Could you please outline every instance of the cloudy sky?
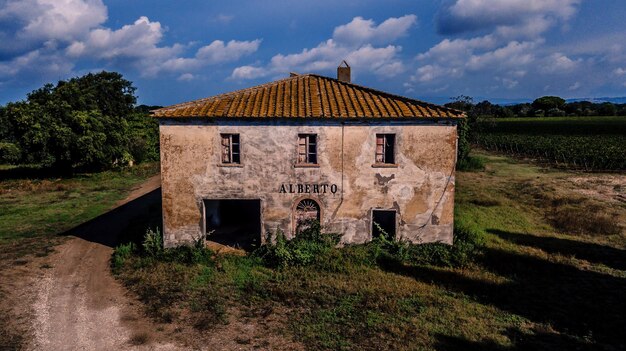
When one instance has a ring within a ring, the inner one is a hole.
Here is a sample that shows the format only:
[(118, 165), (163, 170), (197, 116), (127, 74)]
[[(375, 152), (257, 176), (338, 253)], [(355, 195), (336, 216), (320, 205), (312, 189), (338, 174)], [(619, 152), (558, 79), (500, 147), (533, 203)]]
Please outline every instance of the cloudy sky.
[(282, 0), (232, 0), (223, 2), (197, 0), (0, 0), (0, 104), (24, 98), (26, 93), (46, 83), (101, 70), (119, 71), (136, 86), (140, 104), (167, 105), (247, 87), (287, 76), (290, 71), (335, 76), (335, 69), (343, 58), (353, 67), (353, 82), (399, 94), (440, 103), (460, 94), (489, 99), (531, 99), (544, 95), (571, 97), (626, 96), (626, 3), (622, 0), (444, 0), (438, 1), (408, 0), (326, 0), (304, 1)]

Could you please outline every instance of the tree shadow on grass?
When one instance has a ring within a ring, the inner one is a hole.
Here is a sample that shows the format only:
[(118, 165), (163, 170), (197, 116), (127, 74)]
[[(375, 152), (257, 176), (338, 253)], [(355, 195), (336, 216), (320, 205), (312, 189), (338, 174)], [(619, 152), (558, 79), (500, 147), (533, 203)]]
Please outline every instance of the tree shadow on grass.
[(0, 169), (0, 180), (31, 179), (40, 179), (55, 178), (68, 175), (68, 172), (61, 172), (58, 170), (52, 168), (39, 166), (40, 165), (21, 165), (10, 168), (4, 169)]
[(626, 279), (615, 277), (605, 274), (580, 270), (575, 267), (513, 252), (488, 247), (479, 261), (485, 270), (507, 278), (509, 282), (501, 284), (468, 277), (459, 272), (422, 266), (414, 266), (392, 265), (384, 268), (391, 271), (411, 277), (421, 281), (438, 285), (446, 289), (466, 294), (481, 303), (495, 306), (501, 309), (527, 318), (535, 322), (549, 324), (560, 334), (574, 338), (586, 338), (595, 341), (598, 347), (602, 345), (611, 345), (620, 349), (626, 346), (623, 335), (626, 318), (626, 300), (622, 294), (626, 289)]
[(514, 233), (495, 229), (489, 229), (488, 232), (508, 241), (524, 246), (537, 248), (551, 254), (560, 254), (566, 256), (572, 256), (597, 264), (601, 264), (615, 269), (626, 270), (626, 250), (619, 249), (607, 246), (592, 243), (588, 243), (565, 239), (552, 237), (546, 237), (527, 234)]
[(536, 351), (573, 350), (609, 350), (612, 348), (603, 348), (581, 339), (568, 336), (562, 334), (546, 332), (536, 332), (533, 334), (526, 334), (514, 328), (510, 328), (504, 333), (514, 344), (509, 347), (504, 347), (491, 340), (481, 341), (471, 341), (460, 337), (437, 334), (436, 336), (435, 348), (438, 350), (455, 351), (459, 350), (468, 351), (522, 351), (531, 350)]
[(147, 228), (162, 228), (161, 187), (95, 218), (76, 227), (67, 231), (60, 235), (70, 235), (111, 247), (114, 247), (120, 244), (130, 242), (141, 242)]

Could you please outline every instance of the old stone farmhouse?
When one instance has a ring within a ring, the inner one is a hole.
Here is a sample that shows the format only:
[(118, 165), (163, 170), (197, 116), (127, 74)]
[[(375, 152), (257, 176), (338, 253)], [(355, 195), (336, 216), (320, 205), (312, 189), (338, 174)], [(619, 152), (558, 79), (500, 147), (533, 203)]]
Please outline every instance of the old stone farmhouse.
[(452, 243), (453, 233), (454, 181), (457, 143), (457, 121), (465, 116), (462, 112), (350, 83), (350, 68), (346, 65), (338, 67), (338, 79), (311, 74), (292, 74), (288, 78), (225, 94), (171, 106), (153, 111), (160, 125), (164, 242), (169, 247), (192, 241), (211, 233), (209, 240), (245, 248), (253, 247), (264, 240), (267, 232), (276, 233), (279, 229), (288, 237), (295, 236), (303, 219), (318, 219), (327, 231), (342, 233), (343, 243), (363, 243), (384, 232), (393, 238), (417, 243), (434, 242)]

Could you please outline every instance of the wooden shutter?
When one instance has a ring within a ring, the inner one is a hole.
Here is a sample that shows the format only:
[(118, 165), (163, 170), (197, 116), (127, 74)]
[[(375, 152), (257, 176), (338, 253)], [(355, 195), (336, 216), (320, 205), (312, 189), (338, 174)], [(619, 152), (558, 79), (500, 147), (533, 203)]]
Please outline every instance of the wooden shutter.
[(306, 135), (299, 135), (298, 146), (298, 163), (306, 163), (307, 161), (307, 139)]
[(231, 163), (231, 140), (230, 135), (226, 134), (222, 134), (221, 136), (222, 138), (221, 142), (222, 148), (222, 163)]
[(382, 134), (377, 134), (376, 139), (376, 149), (375, 162), (378, 163), (384, 163), (385, 161), (385, 156), (384, 158), (385, 152), (385, 136)]

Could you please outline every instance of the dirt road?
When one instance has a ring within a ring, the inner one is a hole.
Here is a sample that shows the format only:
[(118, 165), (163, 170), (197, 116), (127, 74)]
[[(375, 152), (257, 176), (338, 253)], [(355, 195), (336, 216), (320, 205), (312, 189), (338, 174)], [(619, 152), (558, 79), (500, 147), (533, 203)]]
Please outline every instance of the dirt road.
[(160, 199), (160, 179), (157, 175), (132, 192), (129, 197), (119, 203), (115, 209), (68, 232), (69, 240), (55, 248), (55, 252), (47, 257), (36, 259), (23, 267), (23, 285), (16, 283), (15, 290), (10, 298), (14, 299), (17, 306), (21, 305), (28, 317), (23, 317), (23, 322), (31, 322), (22, 341), (28, 350), (177, 350), (179, 346), (161, 341), (154, 325), (142, 315), (140, 309), (127, 294), (125, 289), (110, 275), (109, 260), (117, 237), (132, 220), (150, 210)]

